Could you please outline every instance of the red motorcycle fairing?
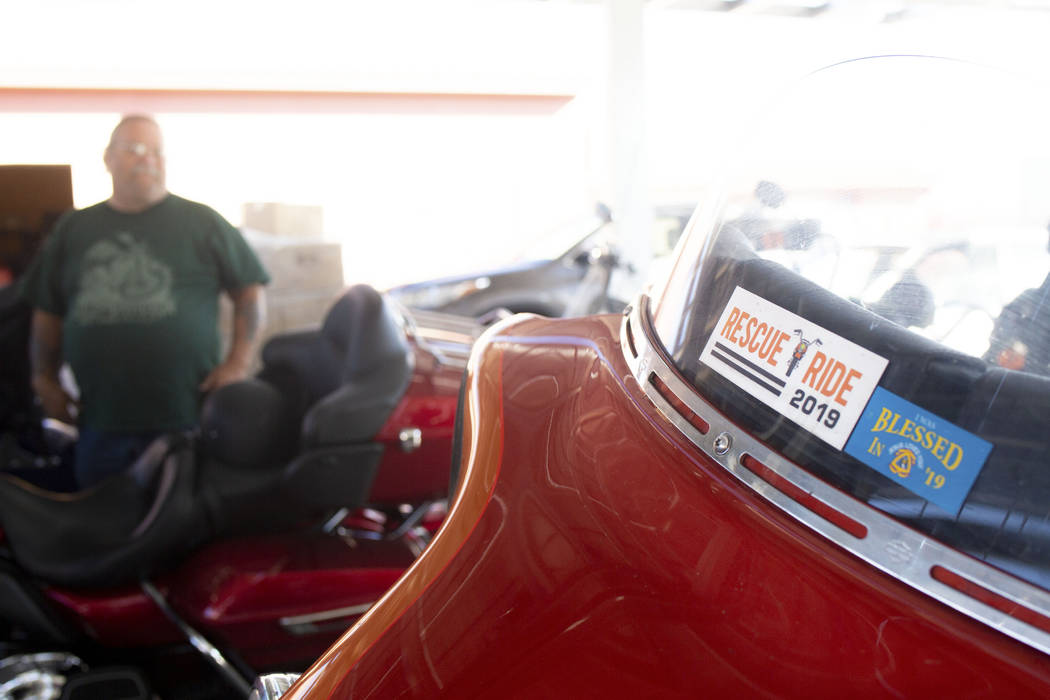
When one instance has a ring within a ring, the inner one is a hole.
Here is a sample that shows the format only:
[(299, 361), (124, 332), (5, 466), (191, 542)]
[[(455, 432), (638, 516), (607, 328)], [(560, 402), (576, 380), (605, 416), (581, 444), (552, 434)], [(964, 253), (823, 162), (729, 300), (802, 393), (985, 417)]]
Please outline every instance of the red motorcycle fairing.
[(284, 698), (499, 697), (738, 697), (950, 696), (1045, 697), (1050, 690), (1050, 669), (1043, 654), (957, 612), (858, 559), (775, 508), (696, 448), (658, 411), (630, 373), (619, 344), (619, 317), (551, 321), (519, 318), (484, 335), (473, 356), (464, 417), (462, 483), (447, 521), (433, 544), (381, 601), (297, 681)]

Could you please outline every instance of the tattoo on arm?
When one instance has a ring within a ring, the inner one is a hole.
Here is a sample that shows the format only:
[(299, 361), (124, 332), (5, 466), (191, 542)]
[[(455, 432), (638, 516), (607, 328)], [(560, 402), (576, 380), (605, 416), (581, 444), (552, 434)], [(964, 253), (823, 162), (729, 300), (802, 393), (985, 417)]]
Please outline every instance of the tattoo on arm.
[(257, 335), (262, 324), (263, 314), (262, 305), (257, 297), (239, 303), (235, 305), (235, 324), (245, 334), (245, 338), (249, 340), (254, 339)]
[(233, 346), (241, 345), (246, 350), (252, 346), (257, 339), (265, 321), (264, 293), (261, 285), (250, 285), (234, 291), (230, 293), (234, 305), (233, 310)]

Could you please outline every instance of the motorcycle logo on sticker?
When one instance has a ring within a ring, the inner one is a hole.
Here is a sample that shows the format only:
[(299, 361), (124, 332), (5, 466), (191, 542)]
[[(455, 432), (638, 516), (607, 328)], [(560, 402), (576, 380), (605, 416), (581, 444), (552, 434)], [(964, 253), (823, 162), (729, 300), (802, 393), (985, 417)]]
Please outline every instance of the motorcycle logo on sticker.
[(799, 337), (799, 341), (794, 350), (786, 372), (786, 376), (790, 376), (799, 363), (803, 359), (811, 344), (822, 345), (821, 339), (809, 340), (805, 339), (801, 329), (795, 329), (794, 332)]

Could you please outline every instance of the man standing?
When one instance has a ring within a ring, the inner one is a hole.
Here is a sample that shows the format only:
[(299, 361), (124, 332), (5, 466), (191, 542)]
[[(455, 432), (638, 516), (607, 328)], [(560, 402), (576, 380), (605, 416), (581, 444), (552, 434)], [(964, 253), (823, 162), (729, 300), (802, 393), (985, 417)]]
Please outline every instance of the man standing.
[[(167, 192), (161, 130), (152, 117), (134, 115), (123, 118), (113, 131), (103, 159), (114, 184), (110, 199), (61, 217), (22, 283), (22, 293), (34, 307), (30, 348), (33, 387), (47, 416), (80, 424), (75, 470), (81, 489), (127, 467), (157, 435), (194, 426), (202, 393), (246, 377), (262, 319), (263, 291), (270, 278), (240, 233), (213, 209)], [(233, 301), (232, 337), (226, 357), (220, 361), (218, 293), (226, 292)], [(63, 361), (68, 362), (79, 387), (80, 403), (74, 402), (58, 378)]]

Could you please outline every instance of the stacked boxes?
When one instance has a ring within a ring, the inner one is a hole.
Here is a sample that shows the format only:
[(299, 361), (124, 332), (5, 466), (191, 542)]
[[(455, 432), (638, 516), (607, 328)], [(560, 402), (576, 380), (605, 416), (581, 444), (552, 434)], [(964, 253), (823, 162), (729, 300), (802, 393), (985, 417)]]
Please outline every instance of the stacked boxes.
[[(271, 336), (286, 332), (319, 327), (327, 311), (344, 289), (341, 244), (322, 240), (322, 207), (270, 203), (245, 205), (243, 233), (270, 274), (271, 282), (266, 289), (267, 317), (260, 347)], [(223, 311), (224, 323), (228, 323), (229, 309)]]
[(320, 241), (293, 242), (276, 237), (249, 235), (248, 239), (271, 276), (271, 282), (267, 289), (267, 334), (318, 326), (327, 310), (343, 289), (343, 273), (340, 244)]

